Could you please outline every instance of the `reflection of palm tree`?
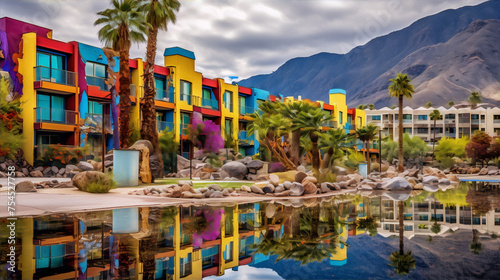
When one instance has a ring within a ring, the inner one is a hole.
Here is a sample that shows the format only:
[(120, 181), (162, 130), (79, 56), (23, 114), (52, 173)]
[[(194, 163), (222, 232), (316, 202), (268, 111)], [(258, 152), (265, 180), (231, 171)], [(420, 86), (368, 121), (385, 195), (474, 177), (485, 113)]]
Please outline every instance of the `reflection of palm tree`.
[(480, 241), (479, 240), (479, 234), (478, 230), (474, 229), (473, 230), (473, 238), (471, 243), (469, 247), (472, 253), (474, 254), (478, 254), (480, 253), (482, 249), (482, 245)]
[(399, 201), (398, 204), (399, 233), (399, 238), (400, 242), (399, 251), (395, 251), (391, 254), (389, 259), (390, 265), (394, 267), (396, 272), (399, 274), (408, 274), (411, 269), (415, 268), (415, 260), (410, 250), (408, 250), (405, 254), (404, 249), (404, 205), (403, 201)]
[(438, 234), (441, 230), (441, 225), (437, 223), (437, 210), (438, 202), (437, 204), (435, 198), (433, 203), (434, 209), (434, 223), (431, 228), (431, 231), (436, 234)]

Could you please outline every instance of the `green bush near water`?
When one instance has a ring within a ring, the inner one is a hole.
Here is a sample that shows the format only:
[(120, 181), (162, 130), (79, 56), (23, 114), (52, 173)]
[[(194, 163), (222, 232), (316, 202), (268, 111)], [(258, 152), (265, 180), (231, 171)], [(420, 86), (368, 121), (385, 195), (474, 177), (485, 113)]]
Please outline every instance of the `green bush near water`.
[(84, 190), (85, 191), (91, 193), (107, 193), (112, 189), (113, 189), (117, 187), (117, 183), (113, 180), (113, 175), (110, 173), (106, 173), (104, 177), (99, 178), (96, 182), (92, 182), (87, 185)]

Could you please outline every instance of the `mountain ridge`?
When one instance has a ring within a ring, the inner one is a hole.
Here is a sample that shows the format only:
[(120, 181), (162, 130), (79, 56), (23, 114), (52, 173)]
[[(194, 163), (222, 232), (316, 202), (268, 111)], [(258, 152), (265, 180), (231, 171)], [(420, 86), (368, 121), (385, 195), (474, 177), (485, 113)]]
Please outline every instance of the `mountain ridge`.
[[(396, 67), (400, 62), (413, 53), (423, 48), (446, 42), (459, 33), (465, 31), (475, 20), (500, 19), (500, 1), (495, 0), (482, 3), (478, 5), (446, 10), (439, 13), (422, 18), (404, 28), (373, 39), (364, 45), (355, 47), (346, 54), (339, 54), (323, 52), (307, 57), (291, 58), (272, 73), (257, 75), (239, 82), (240, 85), (265, 89), (275, 94), (282, 94), (286, 96), (301, 96), (308, 99), (328, 101), (328, 89), (333, 88), (342, 88), (346, 90), (349, 105), (357, 105), (362, 95), (366, 101), (366, 93), (373, 92), (382, 95), (380, 90), (376, 91), (372, 88), (367, 87), (388, 71)], [(364, 102), (368, 103), (374, 103), (378, 106), (389, 106), (387, 99), (373, 96), (374, 102)], [(418, 105), (420, 98), (413, 102)], [(444, 100), (437, 100), (438, 104)]]

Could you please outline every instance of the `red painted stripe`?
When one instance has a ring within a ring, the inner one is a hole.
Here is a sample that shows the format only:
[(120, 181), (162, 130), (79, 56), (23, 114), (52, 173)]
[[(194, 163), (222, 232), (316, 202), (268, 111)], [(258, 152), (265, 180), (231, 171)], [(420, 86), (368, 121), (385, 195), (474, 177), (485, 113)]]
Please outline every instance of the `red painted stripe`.
[(165, 67), (157, 65), (155, 65), (154, 68), (154, 73), (163, 75), (168, 76), (169, 74), (169, 69)]
[(210, 79), (206, 78), (202, 78), (202, 85), (207, 86), (214, 88), (217, 88), (217, 81)]
[(71, 54), (73, 54), (73, 49), (74, 49), (72, 44), (46, 38), (42, 37), (37, 37), (37, 46), (56, 51)]
[(330, 110), (330, 111), (334, 110), (334, 106), (329, 104), (323, 103), (323, 109), (326, 110)]
[(135, 70), (138, 66), (138, 61), (135, 59), (129, 59), (129, 67), (131, 68), (135, 68)]
[(246, 94), (246, 95), (250, 95), (252, 94), (252, 90), (250, 88), (239, 86), (238, 89), (239, 89), (239, 93)]

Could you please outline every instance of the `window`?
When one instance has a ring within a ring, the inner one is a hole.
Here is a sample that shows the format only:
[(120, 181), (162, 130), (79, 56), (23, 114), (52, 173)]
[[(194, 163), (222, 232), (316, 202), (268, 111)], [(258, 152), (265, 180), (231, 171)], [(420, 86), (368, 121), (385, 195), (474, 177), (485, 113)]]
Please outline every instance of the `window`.
[(419, 121), (426, 120), (428, 119), (428, 116), (426, 115), (418, 115), (417, 118)]
[(231, 112), (233, 112), (232, 100), (233, 94), (231, 91), (225, 91), (223, 97), (226, 110), (227, 109)]
[(410, 114), (403, 114), (403, 120), (412, 120), (412, 115)]
[(37, 269), (62, 267), (64, 264), (64, 256), (66, 252), (65, 248), (65, 244), (56, 244), (58, 245), (40, 246), (36, 246), (35, 252), (36, 256), (36, 267)]
[(450, 120), (455, 120), (456, 116), (455, 114), (446, 114), (445, 117), (445, 119)]
[(361, 127), (362, 125), (362, 117), (358, 117), (358, 126)]
[[(441, 127), (436, 127), (436, 134), (443, 133), (443, 128)], [(434, 133), (434, 127), (431, 127), (431, 133)]]
[(185, 101), (189, 104), (187, 105), (191, 105), (192, 86), (193, 85), (189, 82), (182, 80), (181, 79), (180, 84), (181, 97), (180, 99), (181, 101)]
[(106, 66), (102, 64), (90, 62), (86, 62), (85, 67), (85, 75), (87, 76), (91, 76), (105, 78), (106, 76)]
[(343, 112), (341, 111), (339, 111), (339, 124), (343, 124)]
[(377, 116), (371, 116), (371, 119), (375, 121), (376, 119), (377, 121), (381, 120), (381, 116), (379, 115), (375, 115)]
[(240, 114), (244, 114), (243, 115), (248, 113), (249, 114), (253, 112), (247, 112), (246, 105), (246, 97), (240, 96), (239, 95), (239, 100)]
[(231, 136), (232, 138), (232, 120), (230, 119), (225, 119), (225, 131), (226, 139), (230, 138)]
[(479, 119), (479, 115), (477, 114), (472, 114), (471, 117), (472, 120), (478, 120)]
[(43, 80), (57, 83), (66, 84), (67, 77), (65, 72), (66, 68), (66, 56), (37, 51), (37, 64), (36, 75), (37, 80)]
[(91, 114), (103, 114), (103, 105), (98, 103), (99, 102), (93, 101), (88, 101), (88, 113)]
[(180, 258), (180, 277), (184, 277), (189, 275), (192, 274), (192, 266), (191, 257), (192, 253), (188, 253), (187, 257), (185, 258)]
[(403, 133), (413, 134), (412, 133), (412, 129), (410, 128), (404, 128)]
[(227, 262), (231, 262), (233, 259), (233, 241), (230, 241), (225, 247), (225, 249), (223, 253), (224, 260)]
[(65, 121), (65, 101), (64, 97), (60, 96), (41, 94), (37, 94), (37, 121), (46, 121), (64, 123)]
[[(166, 81), (164, 77), (155, 76), (154, 79), (155, 79), (155, 83), (156, 99), (158, 100), (162, 100), (167, 98), (166, 91), (165, 92), (166, 85)], [(173, 102), (173, 99), (172, 101), (169, 102)], [(164, 100), (167, 101), (169, 100)]]
[(427, 134), (428, 132), (428, 128), (417, 128), (417, 133), (420, 134)]

